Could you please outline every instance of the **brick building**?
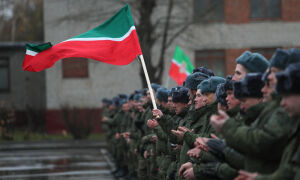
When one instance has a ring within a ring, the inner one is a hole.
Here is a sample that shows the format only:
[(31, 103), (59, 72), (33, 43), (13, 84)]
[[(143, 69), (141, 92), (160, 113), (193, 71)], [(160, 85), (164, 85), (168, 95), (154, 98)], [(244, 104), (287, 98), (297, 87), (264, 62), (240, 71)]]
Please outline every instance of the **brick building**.
[[(194, 17), (197, 23), (193, 27), (189, 29), (191, 34), (198, 34), (193, 37), (193, 49), (190, 48), (190, 44), (185, 46), (191, 51), (190, 54), (194, 56), (195, 66), (204, 65), (213, 69), (217, 75), (223, 75), (234, 73), (235, 58), (246, 50), (263, 54), (268, 60), (277, 48), (282, 48), (299, 47), (300, 43), (299, 33), (300, 27), (300, 15), (299, 11), (300, 5), (300, 1), (294, 0), (226, 0), (222, 1), (214, 0), (194, 0)], [(216, 7), (205, 17), (198, 17), (201, 12), (214, 6), (217, 3)]]

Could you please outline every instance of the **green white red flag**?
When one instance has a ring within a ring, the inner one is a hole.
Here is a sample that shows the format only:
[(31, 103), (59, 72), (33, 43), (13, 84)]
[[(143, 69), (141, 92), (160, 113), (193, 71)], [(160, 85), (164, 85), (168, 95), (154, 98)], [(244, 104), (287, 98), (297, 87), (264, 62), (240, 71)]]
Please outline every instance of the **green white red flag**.
[(126, 65), (132, 62), (138, 55), (142, 55), (142, 53), (136, 31), (132, 17), (129, 5), (126, 5), (113, 16), (103, 24), (91, 30), (64, 41), (53, 46), (51, 43), (46, 43), (38, 45), (32, 44), (26, 44), (26, 55), (23, 64), (23, 70), (37, 72), (52, 67), (58, 60), (70, 57), (81, 57), (95, 60), (114, 65)]
[(191, 74), (194, 68), (189, 58), (182, 50), (179, 46), (176, 46), (173, 58), (171, 64), (169, 72), (169, 75), (175, 82), (176, 80), (177, 84), (181, 86), (185, 80), (187, 76)]

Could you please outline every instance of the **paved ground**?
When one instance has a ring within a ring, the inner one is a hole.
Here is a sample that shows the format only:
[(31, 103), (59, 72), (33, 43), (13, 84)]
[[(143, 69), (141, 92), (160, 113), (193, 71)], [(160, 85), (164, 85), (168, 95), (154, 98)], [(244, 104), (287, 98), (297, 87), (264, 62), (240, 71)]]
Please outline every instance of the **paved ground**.
[(0, 144), (0, 179), (18, 179), (33, 180), (37, 179), (46, 180), (59, 180), (64, 179), (81, 180), (90, 180), (94, 179), (101, 180), (112, 180), (113, 178), (110, 173), (110, 167), (107, 160), (107, 157), (103, 155), (105, 152), (103, 145), (96, 142), (76, 141), (72, 142), (58, 143), (53, 142), (49, 143), (22, 143)]

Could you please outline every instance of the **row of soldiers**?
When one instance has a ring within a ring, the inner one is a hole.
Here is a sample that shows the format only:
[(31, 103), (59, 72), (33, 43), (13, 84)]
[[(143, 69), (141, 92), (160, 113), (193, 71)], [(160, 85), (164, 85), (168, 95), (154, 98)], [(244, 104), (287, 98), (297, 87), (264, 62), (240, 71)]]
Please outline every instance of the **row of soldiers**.
[(154, 110), (151, 102), (150, 93), (147, 89), (137, 90), (128, 96), (121, 94), (109, 100), (103, 99), (104, 108), (102, 120), (108, 148), (115, 160), (117, 168), (113, 173), (117, 177), (126, 176), (127, 179), (152, 180), (177, 180), (186, 179), (191, 180), (195, 179), (208, 180), (220, 179), (229, 180), (274, 180), (300, 180), (300, 84), (300, 49), (277, 49), (269, 61), (260, 54), (247, 51), (237, 58), (234, 75), (226, 78), (218, 77), (209, 69), (204, 67), (195, 68), (192, 74), (188, 75), (183, 86), (174, 87), (169, 90), (157, 84), (151, 84), (158, 108)]

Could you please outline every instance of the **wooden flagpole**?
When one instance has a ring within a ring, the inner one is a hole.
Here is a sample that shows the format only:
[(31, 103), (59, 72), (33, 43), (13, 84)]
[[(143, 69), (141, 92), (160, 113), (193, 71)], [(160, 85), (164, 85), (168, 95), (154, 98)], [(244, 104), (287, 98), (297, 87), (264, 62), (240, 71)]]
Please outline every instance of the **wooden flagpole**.
[(153, 109), (157, 109), (157, 106), (155, 101), (153, 92), (150, 82), (148, 74), (144, 60), (143, 55), (140, 55), (138, 56), (141, 62), (142, 66), (145, 76), (147, 83), (147, 84), (150, 94), (153, 106)]

